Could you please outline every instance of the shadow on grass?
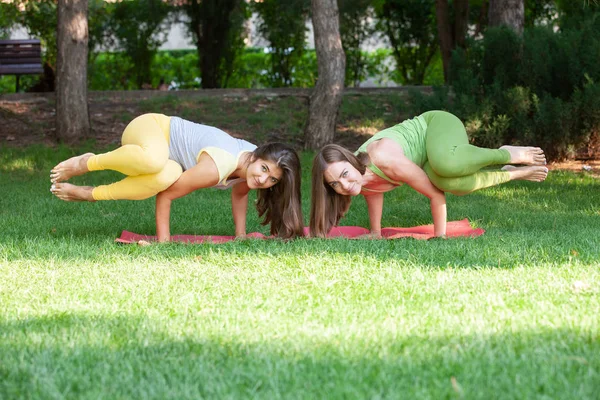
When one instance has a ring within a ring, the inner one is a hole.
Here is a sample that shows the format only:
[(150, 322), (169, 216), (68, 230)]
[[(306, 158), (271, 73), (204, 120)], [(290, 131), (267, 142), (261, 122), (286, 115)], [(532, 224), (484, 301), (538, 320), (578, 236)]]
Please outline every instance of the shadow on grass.
[[(596, 399), (600, 385), (600, 343), (597, 336), (577, 329), (562, 329), (482, 335), (423, 337), (386, 332), (369, 339), (307, 335), (305, 331), (288, 333), (289, 341), (276, 339), (276, 333), (258, 341), (236, 336), (223, 327), (210, 333), (200, 333), (188, 328), (189, 334), (169, 334), (166, 328), (145, 317), (114, 317), (62, 314), (54, 316), (0, 322), (0, 398), (255, 398), (489, 398), (563, 398)], [(205, 322), (214, 328), (215, 320), (203, 322), (202, 317), (190, 316), (192, 326), (202, 326)]]

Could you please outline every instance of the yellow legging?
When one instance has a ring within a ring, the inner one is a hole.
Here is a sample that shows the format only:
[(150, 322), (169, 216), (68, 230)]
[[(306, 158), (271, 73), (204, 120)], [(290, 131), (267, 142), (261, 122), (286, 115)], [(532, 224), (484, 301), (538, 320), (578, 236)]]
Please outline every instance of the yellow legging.
[(115, 150), (107, 153), (95, 155), (88, 159), (87, 166), (90, 171), (105, 170), (116, 170), (128, 176), (122, 180), (112, 184), (99, 186), (93, 189), (92, 195), (95, 200), (142, 200), (153, 196), (171, 186), (182, 174), (182, 167), (176, 162), (169, 159), (169, 145), (170, 117), (160, 114), (145, 114), (132, 120), (125, 129), (122, 136), (122, 146)]

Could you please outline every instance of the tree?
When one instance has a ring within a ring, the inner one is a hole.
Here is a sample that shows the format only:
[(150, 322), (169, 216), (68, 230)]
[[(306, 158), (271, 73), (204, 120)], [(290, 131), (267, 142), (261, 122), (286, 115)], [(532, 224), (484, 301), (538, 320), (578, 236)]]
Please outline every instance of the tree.
[(379, 19), (378, 26), (381, 31), (385, 33), (390, 42), (393, 54), (402, 83), (407, 84), (423, 84), (428, 69), (438, 49), (438, 43), (435, 14), (435, 0), (384, 0), (377, 3), (376, 12)]
[(436, 11), (438, 34), (443, 64), (445, 82), (448, 82), (450, 75), (450, 62), (453, 50), (458, 47), (465, 48), (467, 25), (468, 27), (469, 7), (469, 0), (453, 0), (453, 13), (450, 12), (450, 8), (447, 0), (436, 0)]
[(168, 4), (161, 0), (132, 0), (115, 3), (107, 20), (108, 31), (114, 35), (120, 48), (124, 51), (126, 56), (131, 61), (130, 76), (134, 78), (137, 88), (142, 88), (144, 84), (151, 84), (151, 64), (160, 45), (166, 41), (167, 29), (165, 21), (172, 10)]
[(87, 95), (87, 68), (88, 46), (88, 23), (87, 18), (88, 0), (58, 0), (57, 46), (58, 50), (57, 55), (56, 104), (56, 135), (60, 141), (71, 143), (89, 135), (90, 129)]
[(235, 59), (241, 52), (244, 46), (244, 25), (247, 15), (247, 8), (245, 0), (187, 0), (182, 7), (189, 19), (188, 27), (196, 45), (198, 54), (202, 88), (215, 88), (226, 87), (228, 79), (231, 75)]
[(557, 9), (558, 5), (556, 0), (527, 0), (524, 5), (524, 23), (526, 28), (538, 25), (548, 25), (554, 23), (557, 17), (558, 11)]
[(56, 63), (57, 47), (57, 18), (58, 14), (57, 7), (57, 0), (50, 0), (28, 1), (20, 0), (19, 7), (23, 9), (21, 16), (18, 22), (24, 26), (27, 30), (29, 35), (41, 39), (44, 52), (44, 61), (53, 67)]
[(0, 2), (0, 39), (8, 38), (10, 32), (17, 20), (19, 13), (16, 3), (8, 3)]
[(304, 54), (306, 37), (306, 20), (309, 12), (310, 4), (308, 0), (264, 0), (255, 2), (253, 7), (262, 19), (257, 28), (262, 36), (269, 41), (271, 65), (270, 86), (278, 87), (293, 86), (292, 76), (293, 70)]
[(315, 39), (315, 46), (318, 64), (318, 78), (317, 83), (310, 98), (309, 115), (305, 131), (305, 148), (310, 149), (317, 149), (328, 143), (332, 142), (335, 131), (336, 122), (343, 95), (345, 72), (345, 56), (341, 42), (339, 26), (339, 14), (336, 0), (312, 0), (311, 8)]
[(488, 14), (488, 23), (490, 27), (505, 25), (514, 30), (518, 34), (522, 34), (525, 22), (525, 15), (524, 0), (490, 0)]
[(374, 16), (372, 4), (374, 0), (338, 0), (339, 11), (340, 15), (340, 31), (343, 48), (346, 56), (346, 85), (351, 85), (357, 87), (361, 81), (365, 78), (368, 72), (367, 60), (365, 55), (361, 48), (363, 44), (375, 31), (375, 24), (371, 22)]

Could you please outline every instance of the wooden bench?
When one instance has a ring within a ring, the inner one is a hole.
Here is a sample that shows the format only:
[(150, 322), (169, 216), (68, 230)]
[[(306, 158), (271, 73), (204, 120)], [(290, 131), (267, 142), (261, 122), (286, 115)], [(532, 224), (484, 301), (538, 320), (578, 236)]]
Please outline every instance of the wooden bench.
[(0, 75), (16, 75), (16, 92), (19, 92), (19, 77), (22, 75), (41, 74), (43, 71), (40, 40), (34, 39), (26, 40), (0, 40)]

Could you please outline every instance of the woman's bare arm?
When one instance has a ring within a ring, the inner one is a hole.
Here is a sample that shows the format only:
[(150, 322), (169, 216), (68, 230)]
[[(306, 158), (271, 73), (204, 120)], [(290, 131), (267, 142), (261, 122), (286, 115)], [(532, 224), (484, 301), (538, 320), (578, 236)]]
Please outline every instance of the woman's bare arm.
[(232, 211), (235, 228), (235, 237), (244, 237), (246, 234), (246, 222), (249, 188), (246, 182), (240, 182), (233, 186), (231, 195)]
[(445, 194), (431, 183), (425, 171), (406, 157), (398, 144), (392, 140), (388, 139), (384, 143), (380, 143), (375, 149), (378, 153), (374, 161), (379, 168), (392, 180), (406, 183), (417, 191), (430, 199), (430, 205), (434, 226), (434, 232), (435, 236), (442, 236), (446, 235), (447, 216), (446, 201)]
[(370, 231), (372, 235), (381, 236), (381, 222), (384, 199), (384, 193), (374, 193), (372, 194), (364, 194), (368, 209), (370, 225)]
[(214, 162), (208, 155), (204, 153), (200, 157), (197, 165), (190, 169), (184, 172), (176, 182), (164, 191), (159, 193), (156, 198), (156, 230), (159, 243), (160, 242), (170, 241), (170, 216), (171, 204), (173, 200), (186, 195), (198, 189), (214, 186), (218, 183), (219, 177), (218, 171)]

